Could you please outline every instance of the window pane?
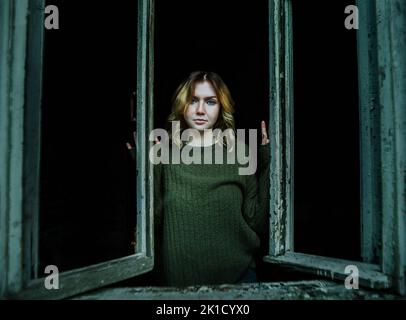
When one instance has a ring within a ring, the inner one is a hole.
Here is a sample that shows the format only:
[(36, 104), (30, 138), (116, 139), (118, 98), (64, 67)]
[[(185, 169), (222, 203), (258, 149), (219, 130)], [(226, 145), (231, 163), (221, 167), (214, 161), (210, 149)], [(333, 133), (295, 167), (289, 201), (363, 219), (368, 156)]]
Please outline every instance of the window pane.
[(133, 125), (130, 121), (130, 94), (136, 87), (137, 1), (120, 2), (117, 11), (111, 2), (81, 2), (60, 0), (48, 2), (59, 7), (60, 30), (46, 30), (45, 37), (44, 75), (42, 117), (40, 239), (40, 276), (46, 265), (55, 265), (63, 271), (105, 261), (134, 253), (134, 239), (136, 223), (136, 202), (135, 165), (125, 146), (126, 141), (130, 141)]
[(345, 7), (354, 1), (305, 1), (293, 0), (294, 93), (294, 189), (295, 251), (300, 252), (356, 260), (360, 260), (360, 209), (359, 126), (356, 31), (345, 29), (344, 21), (347, 16), (344, 12)]

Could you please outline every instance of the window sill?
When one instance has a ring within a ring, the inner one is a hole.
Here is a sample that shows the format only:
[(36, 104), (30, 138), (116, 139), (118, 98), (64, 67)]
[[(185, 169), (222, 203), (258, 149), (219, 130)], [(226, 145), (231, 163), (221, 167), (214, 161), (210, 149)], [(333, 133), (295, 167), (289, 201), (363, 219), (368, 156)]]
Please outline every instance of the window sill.
[(362, 289), (356, 290), (347, 290), (342, 282), (312, 280), (310, 281), (280, 282), (273, 282), (249, 284), (233, 285), (203, 286), (194, 286), (185, 288), (163, 287), (128, 287), (106, 288), (71, 298), (75, 300), (379, 300), (383, 299), (388, 300), (398, 299), (401, 297), (382, 291), (371, 291)]

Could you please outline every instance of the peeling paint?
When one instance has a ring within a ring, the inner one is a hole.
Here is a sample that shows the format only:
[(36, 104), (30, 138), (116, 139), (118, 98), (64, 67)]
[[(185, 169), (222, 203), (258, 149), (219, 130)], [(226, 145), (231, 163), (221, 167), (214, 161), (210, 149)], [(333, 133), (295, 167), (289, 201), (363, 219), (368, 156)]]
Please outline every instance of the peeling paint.
[(114, 288), (99, 290), (90, 294), (83, 295), (73, 298), (79, 300), (177, 300), (181, 299), (198, 300), (287, 300), (366, 300), (389, 299), (398, 299), (401, 297), (382, 292), (378, 293), (361, 289), (357, 290), (348, 290), (341, 284), (329, 281), (298, 281), (294, 282), (276, 282), (238, 285), (202, 286), (194, 286), (185, 288), (151, 287)]

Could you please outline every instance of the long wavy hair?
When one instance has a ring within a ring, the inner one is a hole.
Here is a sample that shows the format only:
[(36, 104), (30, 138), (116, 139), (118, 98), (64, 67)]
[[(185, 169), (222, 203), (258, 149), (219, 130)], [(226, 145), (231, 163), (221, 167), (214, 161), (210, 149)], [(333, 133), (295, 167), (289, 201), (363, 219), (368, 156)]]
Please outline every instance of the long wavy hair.
[[(194, 92), (196, 83), (207, 81), (213, 86), (220, 104), (220, 110), (218, 119), (212, 129), (216, 133), (216, 129), (220, 129), (224, 136), (222, 140), (218, 135), (214, 134), (215, 143), (219, 143), (222, 145), (230, 143), (233, 145), (235, 140), (235, 121), (233, 116), (234, 110), (234, 102), (228, 88), (220, 76), (214, 72), (196, 71), (190, 74), (187, 79), (182, 82), (176, 90), (172, 100), (172, 111), (167, 120), (167, 128), (170, 133), (170, 138), (180, 149), (183, 145), (181, 138), (182, 132), (188, 127), (184, 117), (187, 108), (191, 102)], [(179, 121), (179, 127), (178, 125), (173, 133), (172, 131), (172, 121)]]

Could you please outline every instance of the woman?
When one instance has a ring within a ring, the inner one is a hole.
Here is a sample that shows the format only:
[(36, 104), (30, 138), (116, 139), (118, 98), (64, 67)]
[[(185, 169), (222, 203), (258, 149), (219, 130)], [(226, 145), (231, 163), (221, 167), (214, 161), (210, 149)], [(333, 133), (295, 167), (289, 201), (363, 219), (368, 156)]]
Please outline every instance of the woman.
[[(157, 257), (160, 262), (157, 267), (166, 285), (177, 286), (247, 282), (255, 282), (255, 255), (260, 245), (259, 235), (265, 232), (268, 215), (269, 191), (269, 141), (267, 136), (265, 122), (262, 122), (262, 143), (259, 147), (258, 168), (256, 174), (240, 175), (238, 170), (241, 164), (228, 162), (208, 164), (204, 161), (190, 164), (180, 163), (159, 164), (154, 166), (155, 190), (155, 216)], [(168, 127), (178, 128), (170, 132), (171, 148), (189, 148), (188, 152), (204, 155), (210, 148), (214, 157), (216, 148), (220, 148), (226, 157), (229, 152), (235, 152), (243, 146), (246, 155), (249, 150), (246, 144), (235, 137), (233, 101), (227, 87), (219, 76), (212, 72), (193, 72), (179, 87), (174, 96), (171, 114), (168, 119)], [(190, 129), (193, 140), (180, 138), (186, 129)], [(226, 137), (211, 134), (215, 128), (227, 133)], [(178, 126), (172, 126), (172, 122), (177, 122)]]

